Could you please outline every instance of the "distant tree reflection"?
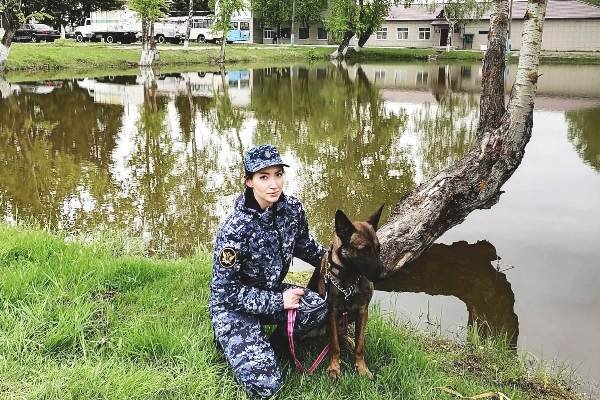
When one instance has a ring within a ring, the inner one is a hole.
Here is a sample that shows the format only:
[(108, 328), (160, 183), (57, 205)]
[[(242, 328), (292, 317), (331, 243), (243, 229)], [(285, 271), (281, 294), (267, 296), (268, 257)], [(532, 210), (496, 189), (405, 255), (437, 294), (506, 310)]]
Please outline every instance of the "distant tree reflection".
[(568, 138), (575, 148), (577, 152), (584, 162), (592, 167), (597, 171), (600, 171), (600, 109), (589, 109), (591, 110), (574, 111), (570, 111), (565, 114), (568, 125)]
[(283, 151), (291, 151), (300, 163), (297, 172), (301, 185), (300, 194), (321, 240), (326, 241), (330, 240), (332, 229), (331, 220), (336, 208), (344, 209), (354, 219), (374, 211), (382, 203), (392, 204), (398, 196), (413, 187), (413, 168), (407, 156), (398, 143), (406, 124), (408, 116), (403, 111), (396, 113), (388, 111), (378, 89), (371, 84), (360, 69), (355, 80), (351, 79), (347, 70), (331, 66), (322, 69), (288, 68), (272, 68), (254, 71), (254, 89), (252, 93), (252, 109), (257, 120), (256, 142), (276, 142)]

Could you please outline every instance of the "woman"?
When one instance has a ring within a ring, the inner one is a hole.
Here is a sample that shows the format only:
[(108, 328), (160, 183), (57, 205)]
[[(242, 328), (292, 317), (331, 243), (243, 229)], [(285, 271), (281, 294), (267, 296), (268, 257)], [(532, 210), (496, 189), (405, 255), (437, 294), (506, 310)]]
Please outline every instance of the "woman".
[(245, 192), (236, 199), (234, 211), (224, 220), (217, 233), (209, 307), (216, 339), (240, 383), (253, 395), (263, 398), (270, 397), (280, 389), (282, 384), (281, 371), (277, 362), (272, 344), (261, 329), (264, 324), (276, 324), (277, 328), (270, 341), (277, 342), (284, 338), (288, 309), (297, 309), (295, 334), (299, 336), (322, 324), (327, 314), (327, 303), (314, 292), (283, 283), (293, 257), (297, 257), (318, 268), (324, 248), (310, 236), (305, 213), (298, 199), (283, 194), (285, 164), (273, 145), (262, 145), (248, 150), (244, 157), (245, 177)]

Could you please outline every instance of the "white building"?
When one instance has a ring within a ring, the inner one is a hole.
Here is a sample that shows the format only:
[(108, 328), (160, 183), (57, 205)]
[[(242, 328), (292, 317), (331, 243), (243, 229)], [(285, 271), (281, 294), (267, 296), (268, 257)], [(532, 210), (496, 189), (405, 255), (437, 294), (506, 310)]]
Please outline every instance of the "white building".
[[(442, 4), (434, 11), (429, 10), (426, 6), (414, 4), (410, 7), (399, 6), (390, 8), (389, 14), (378, 31), (373, 34), (366, 43), (365, 47), (407, 47), (426, 48), (446, 46), (450, 35), (452, 35), (452, 47), (459, 49), (480, 49), (487, 44), (489, 28), (490, 10), (479, 19), (473, 19), (462, 25), (456, 25), (451, 33), (448, 23), (441, 13)], [(573, 51), (600, 51), (600, 8), (577, 0), (548, 0), (542, 45), (542, 50)], [(328, 43), (328, 35), (323, 25), (314, 25), (309, 27), (296, 26), (294, 31), (297, 44), (319, 44)], [(523, 23), (527, 4), (526, 0), (513, 0), (511, 29), (512, 49), (519, 50)], [(255, 23), (254, 37), (256, 43), (271, 43), (274, 29), (270, 27), (261, 27)], [(289, 27), (283, 29), (283, 37), (277, 40), (281, 43), (289, 43)], [(356, 44), (356, 37), (350, 44)]]

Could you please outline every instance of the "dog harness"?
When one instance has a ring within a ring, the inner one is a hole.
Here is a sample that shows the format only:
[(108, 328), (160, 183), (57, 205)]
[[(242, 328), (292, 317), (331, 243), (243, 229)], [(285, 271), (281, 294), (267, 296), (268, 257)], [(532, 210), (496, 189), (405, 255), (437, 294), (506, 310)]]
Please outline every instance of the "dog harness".
[[(355, 281), (348, 286), (345, 286), (343, 281), (339, 276), (341, 272), (342, 266), (334, 262), (332, 258), (333, 248), (333, 243), (328, 252), (328, 260), (325, 277), (325, 281), (326, 285), (331, 284), (343, 294), (346, 301), (348, 300), (359, 291), (358, 283), (361, 275), (357, 275)], [(335, 273), (334, 270), (338, 270)]]

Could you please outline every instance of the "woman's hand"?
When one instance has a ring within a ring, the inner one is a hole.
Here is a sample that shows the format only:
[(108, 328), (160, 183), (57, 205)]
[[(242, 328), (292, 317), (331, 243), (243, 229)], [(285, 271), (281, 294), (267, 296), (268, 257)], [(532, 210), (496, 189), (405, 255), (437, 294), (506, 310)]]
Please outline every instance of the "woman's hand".
[(304, 289), (300, 288), (291, 288), (284, 291), (283, 294), (284, 309), (286, 310), (293, 309), (297, 309), (299, 306), (299, 302), (300, 298), (304, 295)]

